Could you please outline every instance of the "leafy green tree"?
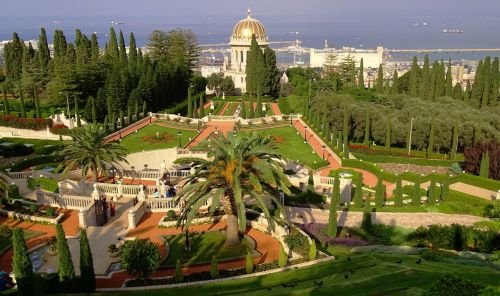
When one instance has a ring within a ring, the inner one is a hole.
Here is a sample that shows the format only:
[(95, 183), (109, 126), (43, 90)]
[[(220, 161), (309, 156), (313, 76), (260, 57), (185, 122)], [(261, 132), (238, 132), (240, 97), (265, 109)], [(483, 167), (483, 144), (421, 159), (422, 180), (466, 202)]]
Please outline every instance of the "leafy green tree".
[(56, 224), (56, 232), (57, 246), (58, 258), (57, 267), (60, 281), (63, 292), (72, 292), (75, 287), (75, 278), (76, 278), (73, 264), (71, 255), (64, 231), (61, 224)]
[(211, 263), (210, 275), (212, 279), (215, 279), (219, 277), (218, 263), (216, 257), (214, 256), (212, 256)]
[(310, 246), (309, 255), (308, 257), (309, 261), (312, 261), (316, 259), (317, 255), (317, 249), (315, 240), (313, 239)]
[(204, 104), (205, 106), (204, 99), (204, 94), (202, 94), (204, 93), (200, 94), (200, 106), (199, 117), (201, 118), (205, 117), (205, 113)]
[(251, 252), (248, 252), (246, 258), (245, 269), (247, 274), (248, 274), (252, 273), (254, 268), (253, 257)]
[(452, 160), (456, 160), (456, 158), (458, 146), (459, 128), (458, 123), (456, 120), (454, 123), (453, 130), (452, 145), (450, 153), (450, 159)]
[(80, 269), (81, 287), (83, 292), (88, 293), (94, 292), (96, 286), (95, 279), (95, 275), (93, 263), (93, 258), (90, 245), (88, 240), (87, 233), (85, 229), (81, 229), (80, 234)]
[(367, 110), (365, 113), (365, 123), (364, 140), (364, 145), (369, 146), (370, 146), (370, 114)]
[(227, 216), (226, 245), (232, 246), (240, 243), (239, 231), (244, 231), (246, 227), (245, 204), (243, 197), (247, 195), (255, 199), (258, 207), (262, 209), (264, 215), (270, 223), (271, 227), (274, 227), (274, 221), (264, 201), (264, 196), (270, 197), (279, 209), (284, 212), (280, 202), (276, 198), (275, 193), (277, 188), (286, 194), (290, 193), (289, 189), (290, 183), (284, 172), (283, 164), (279, 161), (282, 157), (276, 149), (274, 140), (270, 136), (265, 137), (260, 135), (244, 136), (235, 137), (231, 132), (226, 138), (222, 135), (212, 138), (210, 142), (204, 141), (200, 145), (212, 158), (204, 162), (197, 159), (182, 159), (180, 163), (190, 163), (194, 161), (200, 164), (200, 169), (187, 178), (187, 184), (177, 198), (185, 203), (178, 220), (178, 224), (185, 227), (189, 225), (201, 206), (210, 198), (212, 199), (211, 212), (221, 206)]
[(418, 95), (418, 90), (420, 81), (419, 80), (420, 69), (418, 65), (418, 61), (416, 56), (414, 56), (413, 59), (411, 68), (410, 72), (409, 83), (409, 92), (408, 94), (412, 97), (417, 97)]
[(288, 256), (283, 247), (284, 246), (281, 246), (279, 255), (278, 264), (280, 268), (286, 267), (287, 263)]
[(176, 263), (175, 274), (175, 279), (176, 283), (182, 283), (184, 279), (184, 276), (182, 268), (182, 265), (179, 258)]
[(193, 101), (193, 116), (191, 117), (195, 118), (199, 118), (198, 106), (197, 101), (195, 98)]
[(363, 175), (361, 174), (358, 176), (360, 177), (355, 179), (355, 187), (354, 202), (354, 206), (357, 207), (362, 207), (363, 205)]
[(64, 173), (79, 167), (82, 169), (82, 176), (86, 177), (89, 171), (93, 174), (93, 182), (97, 182), (99, 174), (107, 174), (107, 167), (115, 166), (118, 161), (128, 162), (125, 157), (127, 153), (125, 148), (117, 143), (109, 142), (105, 142), (106, 133), (104, 129), (97, 125), (93, 124), (87, 124), (81, 129), (72, 130), (71, 134), (73, 141), (65, 143), (58, 154), (60, 160), (61, 166), (65, 168)]
[[(120, 257), (122, 264), (122, 268), (126, 270), (127, 273), (145, 281), (160, 267), (161, 260), (158, 245), (146, 239), (137, 239), (132, 241), (126, 241), (120, 251)], [(176, 281), (177, 279), (177, 269), (181, 262), (178, 259), (176, 267)]]
[(193, 118), (193, 107), (192, 94), (192, 90), (190, 87), (188, 90), (187, 108), (187, 117), (189, 118)]
[(392, 124), (391, 117), (389, 116), (387, 116), (386, 123), (386, 131), (385, 144), (385, 148), (386, 150), (390, 150), (391, 146), (391, 135), (392, 131), (391, 130)]
[(454, 87), (452, 91), (452, 92), (451, 96), (456, 100), (460, 100), (460, 101), (464, 100), (463, 92), (461, 84), (458, 82), (457, 82)]
[(263, 117), (262, 110), (262, 105), (261, 98), (258, 94), (257, 99), (257, 101), (255, 111), (255, 117), (258, 118)]
[(329, 212), (329, 216), (327, 228), (327, 234), (331, 237), (335, 237), (337, 234), (337, 206), (340, 200), (340, 180), (338, 176), (335, 176), (331, 201), (330, 202)]
[(17, 291), (18, 295), (23, 295), (30, 296), (36, 294), (35, 282), (34, 277), (32, 264), (27, 249), (23, 232), (22, 228), (14, 228), (12, 232), (13, 258), (12, 256), (12, 267), (16, 277)]
[(448, 97), (452, 96), (452, 90), (453, 92), (452, 86), (453, 88), (452, 81), (451, 64), (451, 60), (450, 58), (448, 65), (445, 81), (445, 96), (449, 96)]

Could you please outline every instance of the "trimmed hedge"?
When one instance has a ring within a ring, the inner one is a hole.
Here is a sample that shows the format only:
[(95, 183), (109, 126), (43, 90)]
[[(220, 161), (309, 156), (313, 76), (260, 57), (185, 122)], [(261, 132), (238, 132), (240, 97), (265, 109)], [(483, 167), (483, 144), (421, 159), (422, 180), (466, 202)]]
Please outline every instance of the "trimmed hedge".
[(44, 130), (47, 126), (51, 126), (52, 121), (50, 119), (36, 118), (20, 118), (15, 116), (9, 115), (0, 115), (0, 126), (3, 126), (23, 129), (40, 130)]
[(11, 168), (11, 171), (14, 172), (22, 171), (23, 170), (30, 167), (43, 164), (52, 163), (56, 162), (56, 156), (52, 155), (46, 155), (48, 156), (43, 156), (31, 158), (26, 160), (23, 160), (14, 164)]
[(418, 158), (402, 157), (386, 155), (372, 154), (366, 154), (355, 152), (353, 154), (359, 159), (375, 163), (386, 163), (407, 164), (411, 164), (425, 166), (431, 166), (450, 167), (455, 161), (447, 160), (428, 159)]
[(34, 152), (35, 151), (33, 147), (29, 147), (21, 143), (15, 143), (8, 146), (2, 147), (0, 147), (0, 155), (6, 157), (21, 156), (25, 156), (30, 154)]

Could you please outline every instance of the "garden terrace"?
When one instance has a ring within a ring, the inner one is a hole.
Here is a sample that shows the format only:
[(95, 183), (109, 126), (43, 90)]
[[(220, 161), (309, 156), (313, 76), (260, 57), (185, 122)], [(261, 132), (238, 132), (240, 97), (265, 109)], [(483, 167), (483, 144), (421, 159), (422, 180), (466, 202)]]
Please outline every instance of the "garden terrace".
[(149, 125), (126, 137), (121, 139), (121, 145), (126, 148), (129, 153), (152, 150), (179, 147), (179, 138), (177, 134), (181, 130), (180, 144), (183, 146), (189, 143), (189, 141), (195, 137), (197, 133), (197, 129), (190, 130), (180, 129), (176, 129), (153, 124), (154, 125)]

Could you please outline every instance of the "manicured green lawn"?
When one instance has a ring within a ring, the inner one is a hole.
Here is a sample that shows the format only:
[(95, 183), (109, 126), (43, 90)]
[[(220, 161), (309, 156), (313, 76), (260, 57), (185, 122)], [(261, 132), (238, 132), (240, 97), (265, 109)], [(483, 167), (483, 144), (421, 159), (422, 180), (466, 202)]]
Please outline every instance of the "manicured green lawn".
[(48, 140), (31, 139), (21, 138), (14, 138), (4, 137), (0, 139), (0, 143), (6, 142), (14, 144), (16, 143), (27, 144), (32, 144), (32, 148), (36, 150), (37, 148), (42, 147), (48, 145), (60, 145), (61, 143), (60, 141)]
[(322, 160), (321, 156), (315, 153), (309, 144), (305, 143), (303, 137), (299, 134), (297, 134), (297, 130), (294, 127), (287, 126), (283, 127), (252, 131), (241, 131), (242, 134), (248, 134), (254, 132), (265, 135), (269, 135), (274, 136), (277, 142), (277, 149), (282, 153), (283, 157), (290, 160), (297, 161), (313, 169), (317, 169), (329, 165), (326, 161)]
[[(121, 145), (125, 147), (129, 152), (129, 153), (168, 148), (179, 147), (179, 139), (177, 135), (178, 130), (153, 124), (145, 127), (137, 132), (127, 136), (121, 140)], [(181, 130), (181, 145), (184, 146), (189, 142), (189, 138), (193, 138), (197, 135), (197, 130)], [(156, 133), (158, 133), (158, 139), (156, 134)]]
[(234, 114), (236, 110), (239, 105), (239, 103), (228, 103), (228, 107), (222, 115), (226, 116), (230, 116), (234, 115)]
[(37, 187), (35, 186), (40, 186), (41, 189), (46, 190), (52, 192), (58, 192), (58, 181), (54, 179), (46, 178), (36, 178), (34, 179), (29, 179), (28, 182), (28, 187), (33, 190)]
[[(0, 253), (2, 253), (6, 250), (11, 247), (12, 243), (12, 242), (11, 238), (5, 238), (2, 234), (0, 237)], [(44, 233), (27, 230), (24, 230), (24, 235), (25, 239), (31, 238), (40, 235)]]
[[(483, 286), (499, 284), (500, 271), (486, 267), (468, 266), (457, 264), (432, 262), (424, 260), (418, 265), (415, 261), (421, 256), (363, 254), (357, 255), (342, 251), (339, 260), (314, 265), (306, 268), (292, 269), (288, 271), (257, 277), (204, 285), (199, 287), (188, 287), (171, 289), (151, 290), (140, 292), (120, 293), (120, 295), (228, 295), (365, 295), (418, 295), (426, 289), (444, 273), (452, 273)], [(399, 259), (404, 259), (401, 264), (396, 263)], [(285, 286), (290, 284), (294, 284), (293, 288)], [(317, 285), (322, 282), (321, 288)], [(351, 260), (346, 260), (349, 255)]]
[(210, 262), (210, 261), (214, 255), (219, 262), (226, 260), (245, 257), (251, 248), (247, 240), (243, 240), (241, 245), (234, 247), (228, 247), (224, 245), (226, 237), (225, 232), (215, 231), (210, 231), (203, 233), (191, 233), (190, 241), (191, 247), (191, 251), (187, 252), (185, 250), (185, 235), (181, 234), (172, 236), (166, 236), (165, 238), (170, 247), (170, 252), (167, 259), (162, 266), (175, 266), (177, 259), (180, 259), (183, 264), (190, 265)]

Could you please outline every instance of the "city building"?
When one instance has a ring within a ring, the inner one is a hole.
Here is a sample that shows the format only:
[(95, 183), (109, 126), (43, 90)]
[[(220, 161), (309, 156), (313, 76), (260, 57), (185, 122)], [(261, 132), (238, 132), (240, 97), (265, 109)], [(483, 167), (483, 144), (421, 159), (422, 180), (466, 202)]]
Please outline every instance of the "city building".
[(383, 63), (384, 48), (380, 46), (375, 49), (357, 49), (349, 47), (344, 47), (340, 49), (332, 48), (327, 48), (327, 42), (325, 42), (325, 49), (320, 49), (310, 48), (310, 67), (315, 68), (321, 68), (328, 62), (336, 64), (342, 62), (345, 58), (349, 57), (355, 61), (358, 66), (361, 60), (363, 58), (363, 63), (365, 68), (378, 68), (380, 64), (384, 64)]

